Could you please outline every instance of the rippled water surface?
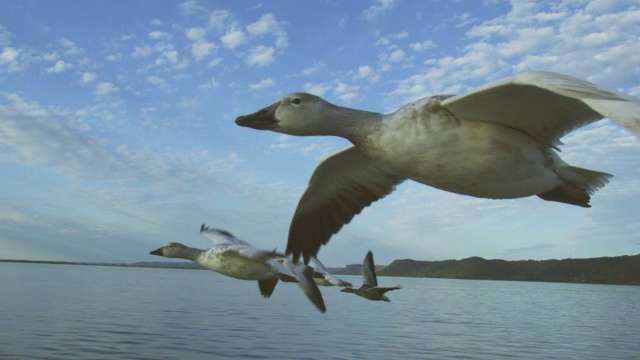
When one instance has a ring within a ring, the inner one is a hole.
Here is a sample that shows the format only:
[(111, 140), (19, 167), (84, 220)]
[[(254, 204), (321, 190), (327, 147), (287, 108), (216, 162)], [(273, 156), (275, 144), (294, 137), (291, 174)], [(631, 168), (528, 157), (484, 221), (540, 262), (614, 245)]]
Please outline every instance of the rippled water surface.
[[(321, 287), (328, 310), (326, 314), (319, 313), (302, 294), (296, 285), (279, 283), (271, 299), (262, 299), (255, 282), (230, 279), (209, 271), (89, 266), (0, 263), (0, 359), (205, 359), (229, 358), (274, 359), (367, 359), (390, 358), (415, 359), (500, 359), (507, 358), (640, 359), (640, 286), (626, 286), (399, 278), (379, 277), (380, 286), (402, 285), (403, 289), (389, 293), (392, 303), (372, 302), (330, 287)], [(347, 277), (357, 285), (360, 277)]]

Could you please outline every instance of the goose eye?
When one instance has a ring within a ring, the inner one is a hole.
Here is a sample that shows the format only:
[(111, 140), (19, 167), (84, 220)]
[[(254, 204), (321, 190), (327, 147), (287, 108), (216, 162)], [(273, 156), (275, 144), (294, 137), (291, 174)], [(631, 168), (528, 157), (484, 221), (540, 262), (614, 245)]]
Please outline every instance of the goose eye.
[(301, 103), (301, 100), (299, 98), (295, 98), (291, 100), (291, 103), (297, 105)]

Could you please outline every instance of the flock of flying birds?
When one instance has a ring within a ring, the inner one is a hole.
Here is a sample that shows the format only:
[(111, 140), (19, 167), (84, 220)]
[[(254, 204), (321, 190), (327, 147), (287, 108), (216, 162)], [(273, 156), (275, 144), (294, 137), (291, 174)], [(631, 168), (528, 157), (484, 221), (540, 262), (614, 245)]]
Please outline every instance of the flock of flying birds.
[(175, 242), (169, 243), (149, 253), (151, 254), (171, 258), (181, 258), (190, 260), (205, 268), (236, 279), (249, 280), (257, 280), (261, 295), (266, 298), (271, 296), (279, 280), (285, 282), (297, 282), (300, 287), (310, 301), (322, 312), (326, 312), (326, 307), (318, 285), (343, 287), (342, 291), (351, 292), (370, 300), (377, 300), (390, 301), (383, 293), (397, 289), (401, 287), (386, 288), (378, 287), (372, 253), (368, 252), (362, 266), (363, 284), (359, 289), (353, 289), (351, 283), (342, 280), (330, 273), (316, 257), (312, 256), (307, 264), (300, 262), (294, 263), (290, 257), (276, 251), (258, 250), (245, 241), (237, 238), (227, 231), (208, 227), (203, 223), (199, 232), (214, 243), (214, 247), (204, 250), (189, 247)]
[(201, 227), (201, 234), (214, 242), (215, 246), (208, 250), (196, 249), (172, 242), (150, 253), (164, 257), (189, 259), (209, 269), (234, 278), (257, 281), (263, 297), (271, 296), (278, 281), (296, 282), (315, 306), (324, 313), (326, 309), (318, 284), (344, 287), (341, 291), (356, 294), (366, 299), (389, 301), (384, 293), (401, 287), (378, 288), (372, 253), (368, 252), (362, 265), (363, 285), (357, 289), (328, 272), (317, 257), (320, 247), (366, 207), (387, 195), (406, 179), (454, 193), (481, 198), (506, 199), (536, 196), (544, 200), (590, 208), (591, 195), (606, 184), (611, 174), (568, 165), (558, 154), (562, 137), (573, 130), (606, 117), (635, 134), (640, 136), (640, 99), (601, 88), (591, 83), (561, 74), (537, 71), (518, 74), (492, 82), (460, 95), (438, 95), (411, 102), (393, 113), (382, 114), (337, 106), (311, 94), (293, 93), (283, 96), (271, 105), (252, 114), (238, 117), (235, 123), (241, 126), (299, 136), (339, 136), (351, 141), (351, 145), (323, 159), (312, 174), (307, 188), (301, 197), (292, 219), (285, 253), (258, 250), (224, 230)]

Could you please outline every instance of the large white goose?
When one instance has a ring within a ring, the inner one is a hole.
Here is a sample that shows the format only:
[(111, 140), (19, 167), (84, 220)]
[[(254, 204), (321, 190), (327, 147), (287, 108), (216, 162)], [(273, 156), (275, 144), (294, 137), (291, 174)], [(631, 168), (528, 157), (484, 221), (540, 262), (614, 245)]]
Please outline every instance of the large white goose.
[(213, 241), (215, 246), (207, 250), (192, 248), (176, 242), (171, 242), (151, 252), (149, 254), (171, 258), (179, 258), (191, 260), (205, 268), (233, 278), (245, 280), (258, 280), (260, 292), (265, 299), (271, 296), (279, 279), (286, 281), (296, 281), (307, 297), (321, 312), (325, 312), (326, 308), (321, 294), (316, 283), (313, 279), (314, 272), (312, 268), (301, 263), (295, 264), (289, 261), (289, 266), (284, 266), (279, 259), (285, 256), (274, 251), (266, 251), (256, 249), (246, 242), (235, 237), (230, 233), (224, 230), (209, 228), (204, 223), (201, 227), (201, 235)]
[(386, 115), (336, 106), (316, 96), (304, 93), (294, 93), (284, 96), (268, 107), (250, 115), (236, 118), (237, 125), (293, 135), (333, 135), (348, 139), (353, 145), (328, 156), (316, 168), (293, 216), (286, 252), (292, 254), (295, 261), (302, 254), (306, 262), (338, 231), (366, 206), (390, 193), (406, 178), (447, 191), (481, 198), (506, 199), (536, 195), (542, 199), (589, 207), (590, 195), (606, 184), (611, 175), (568, 165), (561, 159), (556, 151), (562, 136), (577, 128), (604, 118), (608, 118), (640, 135), (640, 99), (600, 88), (590, 83), (564, 75), (547, 72), (527, 72), (490, 83), (460, 95), (438, 95), (413, 102), (392, 113)]

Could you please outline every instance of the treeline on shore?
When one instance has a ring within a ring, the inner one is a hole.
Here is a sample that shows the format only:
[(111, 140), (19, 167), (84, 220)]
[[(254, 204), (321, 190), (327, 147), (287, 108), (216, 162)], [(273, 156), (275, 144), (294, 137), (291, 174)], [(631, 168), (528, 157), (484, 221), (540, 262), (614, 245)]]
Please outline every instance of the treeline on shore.
[[(582, 259), (542, 260), (521, 260), (517, 261), (497, 260), (488, 260), (477, 256), (459, 260), (434, 261), (396, 260), (376, 272), (380, 276), (417, 277), (492, 280), (532, 281), (609, 284), (640, 285), (640, 255), (632, 256), (605, 257)], [(359, 274), (361, 265), (348, 265), (345, 269), (336, 270), (336, 274)]]
[[(459, 260), (429, 261), (420, 261), (408, 259), (394, 261), (387, 266), (376, 265), (377, 276), (441, 278), (487, 280), (536, 281), (605, 284), (634, 285), (640, 285), (640, 254), (631, 256), (604, 257), (580, 259), (544, 260), (525, 260), (511, 261), (494, 259), (488, 260), (477, 256)], [(58, 261), (0, 260), (2, 262), (46, 263), (50, 264), (116, 266), (195, 269), (204, 269), (197, 264), (190, 262), (143, 262), (127, 264), (97, 263), (85, 263)], [(327, 269), (337, 275), (361, 275), (361, 264), (352, 264), (345, 267), (337, 267)]]

